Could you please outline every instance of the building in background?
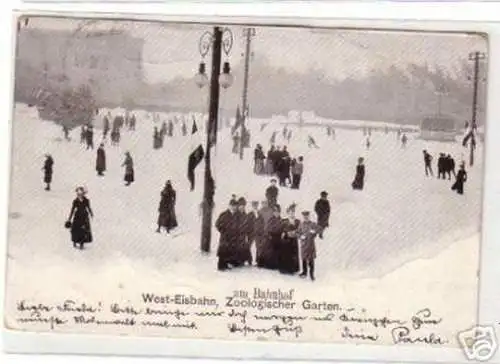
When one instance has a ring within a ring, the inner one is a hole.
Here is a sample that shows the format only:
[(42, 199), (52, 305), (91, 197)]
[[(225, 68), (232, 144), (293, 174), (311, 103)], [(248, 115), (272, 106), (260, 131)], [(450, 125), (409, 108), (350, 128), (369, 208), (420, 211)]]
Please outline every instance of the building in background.
[(84, 86), (90, 87), (98, 104), (103, 105), (117, 106), (134, 100), (136, 91), (141, 89), (144, 81), (144, 75), (142, 62), (144, 39), (133, 37), (125, 31), (118, 30), (98, 31), (82, 31), (77, 33), (64, 30), (50, 30), (30, 28), (23, 28), (19, 33), (16, 53), (15, 96), (16, 101), (26, 101), (41, 90), (60, 90)]

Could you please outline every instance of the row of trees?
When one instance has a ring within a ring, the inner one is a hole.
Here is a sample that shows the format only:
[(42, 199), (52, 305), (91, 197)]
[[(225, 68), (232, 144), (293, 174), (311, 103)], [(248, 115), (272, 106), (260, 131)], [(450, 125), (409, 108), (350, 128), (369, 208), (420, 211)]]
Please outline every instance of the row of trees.
[[(419, 124), (422, 118), (440, 113), (465, 121), (470, 119), (472, 112), (472, 102), (473, 82), (471, 78), (471, 64), (466, 60), (451, 69), (427, 64), (410, 64), (403, 67), (392, 66), (387, 69), (375, 69), (367, 76), (336, 81), (326, 79), (323, 73), (317, 70), (304, 74), (271, 67), (265, 60), (255, 59), (251, 65), (249, 88), (250, 109), (252, 117), (269, 117), (274, 114), (287, 114), (289, 110), (314, 110), (317, 115), (328, 118), (347, 120), (353, 119), (386, 121), (404, 124)], [(198, 90), (193, 80), (179, 79), (163, 86), (164, 93), (171, 105), (178, 109), (194, 108), (201, 111), (206, 107), (206, 89)], [(236, 66), (233, 71), (236, 77), (234, 85), (227, 90), (222, 91), (222, 104), (227, 113), (234, 115), (236, 105), (240, 102), (242, 86), (242, 70)], [(479, 85), (478, 118), (480, 125), (484, 119), (486, 83), (482, 74)]]

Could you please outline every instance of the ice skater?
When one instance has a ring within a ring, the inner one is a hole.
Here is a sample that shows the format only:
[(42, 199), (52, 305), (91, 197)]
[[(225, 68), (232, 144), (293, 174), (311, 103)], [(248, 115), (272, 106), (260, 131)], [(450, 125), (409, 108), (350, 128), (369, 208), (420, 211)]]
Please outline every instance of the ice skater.
[(125, 154), (125, 159), (121, 167), (125, 166), (125, 174), (124, 179), (126, 183), (125, 186), (129, 186), (135, 181), (134, 170), (133, 160), (130, 154), (131, 153), (127, 151)]
[(459, 170), (456, 175), (456, 180), (454, 184), (452, 185), (451, 189), (457, 192), (458, 194), (463, 195), (464, 191), (464, 185), (467, 180), (467, 173), (465, 170), (465, 164), (463, 161), (460, 165), (460, 166)]
[(423, 150), (424, 159), (425, 169), (425, 175), (428, 176), (433, 176), (433, 172), (431, 162), (432, 164), (432, 156), (426, 151), (428, 150)]
[(44, 182), (46, 185), (45, 190), (50, 192), (52, 179), (54, 161), (51, 155), (46, 153), (45, 158), (44, 167), (43, 165), (42, 169), (44, 172)]
[(98, 176), (103, 176), (103, 172), (106, 171), (106, 154), (104, 149), (104, 145), (102, 142), (97, 150), (96, 165), (96, 169)]
[(87, 191), (82, 187), (77, 187), (75, 191), (77, 195), (73, 201), (70, 213), (65, 225), (66, 227), (71, 229), (71, 236), (74, 248), (78, 247), (82, 250), (84, 248), (84, 244), (93, 242), (93, 239), (89, 216), (93, 218), (94, 216), (93, 212), (90, 206), (90, 200), (86, 197)]
[(359, 158), (358, 159), (358, 164), (356, 167), (356, 171), (355, 175), (354, 180), (351, 185), (354, 190), (363, 190), (364, 185), (365, 171), (364, 159), (361, 157)]
[(158, 227), (156, 232), (160, 234), (162, 226), (166, 230), (167, 234), (173, 229), (177, 227), (178, 225), (175, 212), (176, 196), (176, 192), (173, 187), (169, 179), (161, 193), (161, 198), (158, 210), (159, 214), (158, 221)]

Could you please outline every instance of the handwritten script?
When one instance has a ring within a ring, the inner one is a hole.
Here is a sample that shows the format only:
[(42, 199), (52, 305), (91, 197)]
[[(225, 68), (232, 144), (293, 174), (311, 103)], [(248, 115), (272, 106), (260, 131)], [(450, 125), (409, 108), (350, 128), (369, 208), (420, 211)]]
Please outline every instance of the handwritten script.
[(314, 332), (327, 333), (329, 338), (343, 342), (386, 343), (397, 345), (414, 345), (441, 346), (450, 342), (438, 332), (443, 319), (437, 316), (428, 308), (424, 308), (406, 317), (381, 316), (372, 314), (362, 307), (345, 307), (335, 302), (319, 302), (308, 299), (297, 299), (294, 290), (268, 290), (256, 288), (252, 291), (242, 290), (234, 291), (224, 299), (180, 293), (164, 294), (145, 292), (131, 301), (109, 302), (99, 302), (69, 299), (53, 303), (24, 300), (16, 302), (15, 321), (20, 328), (27, 329), (61, 331), (73, 330), (82, 331), (102, 329), (121, 334), (135, 332), (169, 335), (175, 337), (210, 337), (211, 333), (217, 332), (219, 337), (292, 340), (301, 338), (305, 335), (314, 338)]

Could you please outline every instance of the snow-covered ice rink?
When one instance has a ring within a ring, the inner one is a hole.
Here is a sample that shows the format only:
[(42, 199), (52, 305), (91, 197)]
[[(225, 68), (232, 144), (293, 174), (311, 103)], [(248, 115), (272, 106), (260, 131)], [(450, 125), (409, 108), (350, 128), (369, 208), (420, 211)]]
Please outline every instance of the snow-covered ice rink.
[[(38, 120), (34, 109), (18, 104), (14, 116), (7, 282), (10, 297), (82, 297), (114, 294), (125, 297), (147, 290), (172, 290), (172, 286), (187, 292), (211, 293), (258, 286), (281, 288), (294, 287), (303, 294), (320, 298), (326, 295), (339, 302), (352, 303), (363, 301), (368, 307), (381, 308), (396, 300), (405, 299), (405, 306), (391, 305), (391, 309), (406, 314), (430, 304), (444, 317), (444, 330), (468, 327), (475, 322), (483, 169), (483, 145), (478, 145), (474, 167), (469, 170), (463, 197), (450, 190), (452, 182), (425, 177), (422, 150), (427, 149), (434, 157), (434, 170), (439, 152), (451, 153), (458, 163), (468, 159), (468, 151), (458, 143), (425, 142), (410, 134), (405, 150), (394, 133), (373, 132), (371, 149), (366, 150), (362, 131), (336, 129), (336, 139), (329, 139), (324, 128), (306, 126), (301, 129), (292, 126), (293, 136), (288, 148), (293, 157), (304, 156), (305, 170), (300, 191), (280, 188), (279, 203), (284, 207), (296, 201), (299, 211), (312, 209), (322, 189), (328, 191), (332, 209), (329, 228), (323, 240), (317, 240), (316, 282), (250, 267), (220, 273), (216, 269), (216, 250), (219, 236), (214, 227), (212, 238), (212, 251), (208, 256), (200, 252), (200, 205), (202, 193), (203, 163), (196, 170), (197, 188), (190, 193), (187, 178), (187, 159), (194, 141), (180, 135), (180, 125), (176, 126), (173, 139), (166, 137), (163, 149), (153, 150), (153, 121), (138, 110), (136, 132), (122, 131), (122, 141), (119, 148), (106, 144), (107, 170), (105, 177), (97, 177), (95, 170), (96, 151), (86, 151), (79, 141), (79, 129), (72, 130), (72, 142), (63, 141), (61, 128), (52, 123)], [(216, 185), (214, 220), (225, 209), (232, 194), (262, 201), (270, 177), (253, 175), (253, 146), (259, 142), (267, 153), (271, 132), (278, 131), (277, 145), (283, 145), (280, 125), (271, 121), (260, 133), (260, 127), (264, 120), (250, 120), (252, 148), (246, 149), (244, 162), (231, 152), (232, 142), (229, 127), (220, 130), (214, 165)], [(95, 217), (92, 222), (94, 242), (81, 251), (73, 248), (69, 232), (63, 227), (78, 185), (86, 185)], [(174, 236), (155, 233), (160, 191), (169, 178), (177, 192), (176, 212), (180, 226)], [(51, 153), (55, 161), (52, 191), (44, 191), (42, 167), (45, 153)], [(134, 160), (136, 182), (129, 187), (124, 187), (122, 163), (125, 151), (130, 151)], [(366, 171), (365, 188), (362, 192), (350, 189), (359, 156), (365, 157)], [(307, 145), (307, 134), (313, 135), (320, 148), (311, 150)], [(101, 132), (98, 121), (94, 137), (96, 149), (100, 140)], [(13, 309), (14, 302), (7, 302), (7, 310)]]

